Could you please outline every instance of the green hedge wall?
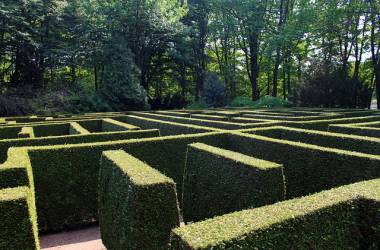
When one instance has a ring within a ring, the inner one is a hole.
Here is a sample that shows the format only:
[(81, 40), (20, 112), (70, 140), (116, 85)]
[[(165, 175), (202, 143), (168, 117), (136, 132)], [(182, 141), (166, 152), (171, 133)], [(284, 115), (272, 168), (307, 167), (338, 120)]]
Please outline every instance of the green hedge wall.
[(7, 139), (11, 139), (18, 138), (18, 135), (21, 130), (22, 127), (0, 127), (0, 140)]
[(329, 130), (330, 132), (341, 133), (350, 134), (362, 136), (373, 137), (380, 138), (380, 129), (378, 128), (358, 127), (353, 126), (335, 125), (331, 125), (329, 126)]
[(87, 224), (97, 219), (97, 195), (99, 163), (103, 151), (122, 149), (173, 179), (177, 185), (177, 193), (182, 193), (183, 174), (185, 163), (187, 145), (196, 142), (206, 142), (212, 145), (222, 146), (226, 136), (222, 133), (206, 133), (195, 135), (187, 135), (117, 141), (87, 144), (67, 145), (29, 148), (29, 154), (31, 159), (35, 181), (37, 207), (40, 229), (45, 230), (60, 230), (64, 228), (73, 228)]
[(69, 123), (60, 123), (62, 124), (57, 124), (41, 125), (33, 126), (35, 137), (39, 137), (58, 136), (69, 135), (69, 131), (70, 125)]
[(208, 127), (173, 122), (156, 119), (153, 119), (142, 117), (131, 115), (120, 117), (114, 119), (116, 120), (137, 126), (143, 129), (151, 129), (155, 128), (160, 130), (160, 134), (164, 136), (186, 134), (205, 133), (213, 131), (217, 131), (217, 129)]
[(18, 137), (21, 138), (35, 138), (33, 127), (22, 127), (21, 131), (18, 133)]
[(317, 120), (313, 121), (297, 122), (286, 121), (282, 123), (287, 126), (308, 129), (321, 130), (326, 131), (328, 130), (330, 125), (333, 124), (346, 124), (363, 122), (380, 121), (380, 116), (366, 116), (362, 117), (357, 117), (341, 118), (335, 119)]
[(79, 123), (75, 122), (71, 122), (69, 128), (69, 135), (81, 135), (90, 134), (90, 132), (81, 126)]
[[(200, 222), (187, 225), (173, 230), (171, 244), (171, 249), (192, 249), (196, 250), (207, 249), (215, 250), (220, 249), (377, 249), (378, 242), (380, 218), (379, 214), (380, 196), (380, 179), (354, 184), (296, 199), (282, 202), (267, 206), (233, 213)], [(372, 212), (363, 214), (363, 210)], [(362, 221), (365, 216), (367, 221)]]
[(250, 122), (253, 124), (245, 124), (223, 121), (216, 121), (205, 119), (188, 118), (172, 116), (153, 113), (135, 112), (134, 115), (136, 116), (143, 117), (160, 120), (165, 121), (187, 124), (199, 126), (203, 126), (221, 129), (240, 129), (250, 127), (255, 123), (254, 121)]
[(286, 194), (288, 198), (301, 196), (327, 189), (359, 181), (372, 179), (380, 177), (380, 156), (359, 153), (329, 148), (289, 141), (274, 139), (262, 136), (236, 133), (229, 135), (228, 147), (226, 149), (243, 153), (244, 154), (258, 158), (283, 164), (286, 181)]
[(211, 146), (201, 143), (189, 144), (187, 155), (184, 180), (183, 201), (183, 217), (186, 222), (193, 221), (198, 221), (231, 212), (251, 207), (257, 207), (277, 202), (284, 199), (285, 191), (283, 174), (281, 165), (271, 162), (261, 160), (234, 152)]
[(4, 189), (0, 189), (0, 220), (1, 224), (0, 231), (0, 249), (9, 250), (36, 250), (40, 249), (39, 244), (37, 223), (33, 195), (32, 191), (27, 187), (21, 187)]
[(63, 144), (73, 144), (88, 143), (108, 141), (123, 140), (138, 138), (142, 138), (155, 137), (159, 136), (159, 131), (154, 129), (150, 130), (143, 130), (133, 131), (115, 132), (92, 134), (86, 134), (66, 136), (50, 137), (37, 138), (29, 139), (30, 138), (22, 139), (0, 140), (0, 163), (6, 161), (7, 157), (7, 152), (10, 147), (36, 146), (56, 145)]
[(321, 146), (359, 152), (363, 153), (380, 155), (380, 139), (360, 136), (328, 132), (312, 130), (307, 130), (294, 128), (282, 127), (272, 127), (270, 128), (257, 129), (249, 131), (244, 131), (247, 133), (255, 134), (269, 137), (278, 139), (294, 141), (299, 142)]
[(141, 249), (167, 249), (170, 241), (170, 233), (172, 229), (179, 226), (179, 211), (175, 184), (173, 180), (167, 177), (151, 167), (123, 151), (104, 151), (101, 162), (99, 189), (99, 220), (101, 231), (102, 241), (108, 250)]
[(102, 120), (102, 131), (105, 132), (125, 131), (128, 130), (139, 130), (140, 128), (136, 126), (135, 126), (125, 123), (108, 118), (106, 118)]

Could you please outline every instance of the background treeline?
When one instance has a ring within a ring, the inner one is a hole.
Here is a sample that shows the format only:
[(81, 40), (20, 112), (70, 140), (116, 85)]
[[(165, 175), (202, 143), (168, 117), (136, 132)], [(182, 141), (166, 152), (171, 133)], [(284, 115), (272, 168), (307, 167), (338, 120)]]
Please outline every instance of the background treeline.
[(380, 2), (376, 0), (158, 0), (1, 0), (0, 7), (0, 115), (32, 113), (128, 110), (152, 108), (156, 109), (192, 107), (235, 105), (251, 105), (262, 96), (272, 96), (290, 101), (295, 105), (333, 107), (369, 107), (373, 93), (377, 93), (378, 104), (380, 109)]

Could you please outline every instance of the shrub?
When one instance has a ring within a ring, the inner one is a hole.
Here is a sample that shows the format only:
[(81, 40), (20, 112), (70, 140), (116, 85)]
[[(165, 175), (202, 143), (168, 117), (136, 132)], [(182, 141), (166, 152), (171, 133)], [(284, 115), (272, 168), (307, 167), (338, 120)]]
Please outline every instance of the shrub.
[(103, 243), (109, 250), (124, 249), (163, 249), (167, 247), (169, 243), (171, 229), (179, 226), (179, 210), (177, 200), (176, 189), (174, 181), (142, 162), (123, 151), (107, 151), (103, 153), (101, 161), (99, 191), (99, 219)]
[(257, 101), (255, 102), (254, 106), (255, 108), (264, 107), (290, 107), (292, 104), (288, 101), (285, 100), (278, 97), (274, 97), (270, 96), (267, 95), (262, 97)]
[(233, 107), (252, 107), (256, 104), (255, 103), (251, 98), (244, 96), (238, 96), (231, 101), (230, 106)]
[(216, 73), (211, 73), (211, 72), (206, 74), (204, 84), (204, 89), (203, 89), (201, 98), (206, 104), (212, 107), (222, 107), (226, 105), (227, 103), (227, 90), (225, 84), (221, 81), (219, 77)]
[(284, 199), (285, 192), (284, 181), (282, 171), (282, 166), (278, 164), (261, 160), (234, 152), (210, 146), (201, 143), (189, 144), (186, 160), (187, 159), (185, 170), (183, 198), (184, 221), (196, 221), (251, 207), (257, 207), (276, 202)]
[[(171, 249), (192, 249), (197, 250), (214, 249), (295, 249), (360, 249), (364, 246), (368, 246), (368, 249), (377, 249), (379, 229), (380, 219), (378, 213), (380, 206), (380, 179), (353, 184), (308, 196), (258, 208), (246, 210), (225, 215), (204, 221), (191, 224), (172, 230)], [(360, 220), (366, 216), (366, 221)]]
[(196, 110), (208, 108), (210, 107), (209, 105), (202, 101), (197, 101), (199, 102), (194, 102), (186, 106), (186, 109), (191, 110)]

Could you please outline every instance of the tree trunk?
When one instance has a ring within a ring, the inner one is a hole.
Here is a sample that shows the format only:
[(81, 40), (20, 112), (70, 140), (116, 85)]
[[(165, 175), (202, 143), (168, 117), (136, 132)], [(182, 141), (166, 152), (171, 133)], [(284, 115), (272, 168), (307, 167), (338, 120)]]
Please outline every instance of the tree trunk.
[(258, 86), (259, 69), (258, 62), (258, 51), (259, 47), (258, 38), (257, 34), (254, 34), (249, 37), (250, 55), (250, 64), (251, 78), (252, 96), (252, 100), (255, 101), (259, 99)]

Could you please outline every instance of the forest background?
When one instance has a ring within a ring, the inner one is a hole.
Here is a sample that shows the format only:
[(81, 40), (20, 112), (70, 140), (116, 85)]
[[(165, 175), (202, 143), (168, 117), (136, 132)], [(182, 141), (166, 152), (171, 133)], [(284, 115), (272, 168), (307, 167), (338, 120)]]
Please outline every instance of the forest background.
[(260, 98), (283, 105), (322, 107), (369, 108), (372, 99), (377, 99), (377, 104), (380, 109), (380, 1), (373, 0), (141, 0), (1, 0), (0, 5), (0, 115), (43, 114), (58, 112), (120, 111), (127, 110), (217, 107), (224, 106), (255, 106)]

